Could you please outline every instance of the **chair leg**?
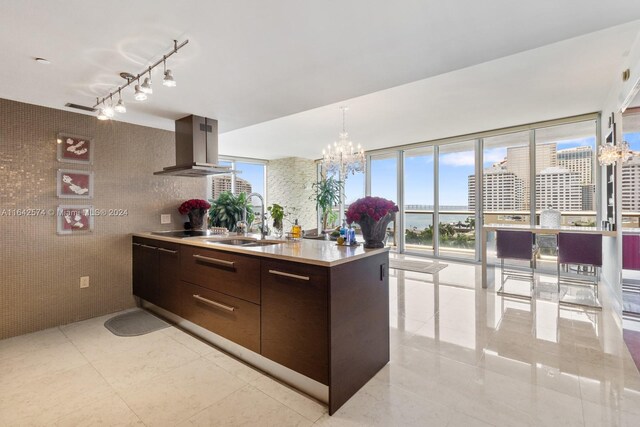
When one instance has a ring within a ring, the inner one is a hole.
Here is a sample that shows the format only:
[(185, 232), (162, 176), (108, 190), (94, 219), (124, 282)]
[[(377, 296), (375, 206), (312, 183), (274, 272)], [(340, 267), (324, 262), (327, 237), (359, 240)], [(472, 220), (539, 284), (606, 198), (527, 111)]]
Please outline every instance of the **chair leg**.
[(560, 295), (560, 267), (561, 269), (560, 263), (557, 263), (557, 285), (558, 295)]

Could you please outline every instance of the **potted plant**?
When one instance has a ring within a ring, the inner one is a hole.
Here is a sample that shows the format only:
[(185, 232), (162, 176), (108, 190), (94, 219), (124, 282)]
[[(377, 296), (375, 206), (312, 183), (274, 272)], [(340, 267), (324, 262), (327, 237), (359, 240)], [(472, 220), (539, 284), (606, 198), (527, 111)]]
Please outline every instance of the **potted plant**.
[(355, 222), (360, 225), (365, 242), (364, 248), (384, 248), (387, 231), (387, 226), (395, 217), (395, 213), (399, 210), (397, 205), (392, 201), (382, 198), (369, 196), (357, 200), (349, 206), (346, 215), (346, 219), (348, 224)]
[(182, 203), (178, 209), (179, 213), (183, 215), (188, 215), (189, 219), (189, 228), (193, 230), (198, 230), (203, 228), (204, 218), (206, 212), (211, 206), (207, 201), (200, 199), (191, 199)]
[(272, 224), (275, 230), (278, 237), (281, 237), (283, 233), (283, 221), (286, 215), (285, 212), (285, 207), (276, 203), (275, 203), (270, 206), (267, 209), (273, 220)]
[(340, 203), (340, 199), (344, 186), (342, 181), (337, 180), (332, 177), (330, 177), (313, 184), (312, 186), (316, 193), (310, 199), (316, 202), (316, 209), (321, 211), (322, 225), (323, 230), (328, 230), (328, 221), (332, 213), (332, 208)]
[(242, 220), (243, 213), (246, 208), (247, 216), (246, 220), (249, 225), (253, 222), (254, 218), (253, 208), (248, 199), (246, 193), (241, 193), (236, 196), (230, 192), (222, 192), (216, 200), (211, 200), (211, 208), (209, 212), (209, 224), (213, 227), (224, 227), (231, 231), (236, 231), (237, 223)]

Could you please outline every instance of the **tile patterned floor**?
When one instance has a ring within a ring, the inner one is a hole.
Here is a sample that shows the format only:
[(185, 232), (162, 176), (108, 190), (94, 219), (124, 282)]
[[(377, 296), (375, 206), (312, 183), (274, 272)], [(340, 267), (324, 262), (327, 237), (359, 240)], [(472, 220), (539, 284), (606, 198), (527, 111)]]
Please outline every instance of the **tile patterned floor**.
[(49, 426), (110, 425), (171, 426), (175, 425), (346, 426), (521, 426), (537, 425), (588, 426), (631, 426), (640, 423), (640, 375), (623, 341), (622, 331), (605, 300), (602, 312), (562, 307), (552, 298), (531, 302), (503, 298), (479, 288), (479, 266), (447, 262), (449, 266), (436, 275), (399, 271), (391, 271), (391, 362), (331, 418), (325, 407), (210, 346), (173, 327), (139, 337), (127, 338), (114, 336), (102, 326), (107, 316), (0, 341), (0, 426), (44, 425)]

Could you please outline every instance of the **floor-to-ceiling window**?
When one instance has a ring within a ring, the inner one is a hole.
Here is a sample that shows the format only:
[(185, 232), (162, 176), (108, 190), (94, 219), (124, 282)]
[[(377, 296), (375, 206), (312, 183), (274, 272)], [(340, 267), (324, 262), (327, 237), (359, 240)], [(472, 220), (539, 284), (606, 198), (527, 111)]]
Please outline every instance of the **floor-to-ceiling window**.
[[(622, 164), (621, 201), (621, 207), (623, 219), (622, 228), (640, 228), (640, 157), (635, 157)], [(623, 116), (622, 126), (623, 132), (623, 140), (628, 143), (632, 151), (640, 155), (640, 109), (628, 110)]]
[[(484, 138), (483, 143), (482, 176), (482, 208), (484, 224), (515, 224), (528, 225), (530, 221), (531, 178), (530, 173), (530, 130)], [(470, 192), (470, 198), (474, 198), (470, 205), (470, 210), (476, 210), (475, 196)], [(470, 176), (470, 180), (475, 186), (475, 176)]]
[(542, 210), (548, 208), (559, 210), (562, 214), (562, 224), (573, 226), (596, 226), (596, 220), (596, 120), (590, 120), (556, 126), (544, 127), (535, 130), (535, 192), (535, 201), (536, 223), (539, 223), (539, 215)]
[[(475, 134), (466, 141), (455, 138), (378, 151), (370, 155), (367, 176), (369, 183), (369, 194), (387, 198), (401, 204), (398, 222), (403, 225), (403, 230), (398, 230), (399, 224), (390, 225), (391, 243), (401, 251), (445, 258), (450, 257), (479, 261), (477, 221), (483, 224), (538, 224), (540, 211), (548, 207), (562, 211), (562, 225), (587, 226), (596, 224), (598, 201), (597, 134), (599, 115), (591, 114), (571, 119), (564, 119)], [(637, 143), (640, 150), (640, 130)]]
[(403, 181), (404, 197), (404, 228), (405, 250), (411, 252), (415, 251), (433, 256), (434, 250), (433, 243), (434, 231), (433, 227), (434, 223), (434, 150), (433, 146), (404, 151)]
[(438, 247), (440, 256), (469, 258), (475, 260), (475, 211), (469, 208), (474, 192), (470, 178), (475, 176), (476, 164), (475, 146), (476, 140), (441, 145), (439, 149), (438, 178)]
[[(398, 152), (394, 152), (370, 157), (370, 194), (373, 196), (382, 197), (398, 203)], [(397, 222), (395, 221), (388, 224), (389, 237), (387, 243), (393, 247), (397, 247), (398, 241)]]

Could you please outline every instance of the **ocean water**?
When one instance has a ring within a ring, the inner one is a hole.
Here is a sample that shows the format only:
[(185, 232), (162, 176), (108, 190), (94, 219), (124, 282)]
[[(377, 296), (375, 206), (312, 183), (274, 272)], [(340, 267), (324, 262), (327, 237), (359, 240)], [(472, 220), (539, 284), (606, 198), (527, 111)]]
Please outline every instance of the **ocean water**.
[[(420, 230), (427, 228), (433, 224), (433, 214), (410, 213), (405, 214), (405, 228), (410, 229), (416, 228)], [(474, 217), (474, 214), (446, 214), (440, 213), (440, 223), (456, 223), (460, 222), (464, 223), (468, 217)], [(467, 206), (443, 206), (440, 210), (456, 211), (467, 210)], [(409, 207), (406, 209), (432, 209), (432, 206), (422, 207)]]

